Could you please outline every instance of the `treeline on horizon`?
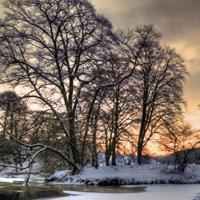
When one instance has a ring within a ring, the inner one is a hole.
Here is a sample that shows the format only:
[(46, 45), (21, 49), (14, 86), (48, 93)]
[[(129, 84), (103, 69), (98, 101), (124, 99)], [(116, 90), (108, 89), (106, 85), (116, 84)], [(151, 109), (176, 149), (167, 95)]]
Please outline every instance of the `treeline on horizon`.
[[(183, 87), (187, 76), (187, 72), (184, 61), (176, 51), (170, 47), (161, 45), (161, 33), (151, 25), (141, 25), (126, 31), (115, 31), (107, 18), (97, 13), (89, 1), (85, 0), (8, 0), (5, 4), (5, 15), (0, 21), (0, 49), (1, 83), (10, 85), (20, 93), (11, 90), (0, 93), (0, 106), (1, 110), (0, 121), (0, 138), (2, 166), (8, 166), (14, 163), (17, 168), (22, 168), (24, 162), (29, 159), (29, 168), (35, 159), (42, 154), (45, 160), (53, 160), (52, 153), (57, 154), (61, 164), (63, 162), (76, 173), (87, 164), (98, 167), (98, 152), (105, 151), (105, 165), (116, 165), (116, 155), (128, 147), (131, 153), (137, 155), (137, 163), (142, 165), (142, 158), (148, 148), (148, 143), (155, 139), (165, 151), (174, 153), (188, 148), (193, 149), (198, 145), (198, 140), (192, 140), (194, 133), (189, 125), (184, 122), (184, 110)], [(32, 109), (33, 105), (37, 107), (37, 110)]]

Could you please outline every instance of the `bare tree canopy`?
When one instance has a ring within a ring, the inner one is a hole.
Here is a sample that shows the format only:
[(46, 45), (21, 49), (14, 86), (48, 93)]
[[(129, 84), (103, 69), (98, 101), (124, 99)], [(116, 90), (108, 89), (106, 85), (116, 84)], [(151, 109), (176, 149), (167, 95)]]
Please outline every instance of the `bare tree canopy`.
[[(29, 0), (17, 1), (9, 0), (7, 3), (7, 11), (6, 16), (1, 23), (1, 60), (2, 66), (6, 66), (6, 71), (8, 79), (16, 84), (24, 85), (28, 89), (27, 98), (34, 98), (40, 100), (43, 106), (51, 110), (59, 121), (66, 136), (66, 145), (70, 146), (72, 157), (75, 163), (80, 163), (80, 157), (78, 147), (80, 143), (79, 138), (79, 134), (76, 129), (75, 122), (79, 101), (85, 86), (92, 83), (98, 76), (101, 69), (103, 54), (105, 48), (109, 48), (109, 45), (116, 39), (112, 31), (112, 26), (110, 22), (102, 16), (98, 15), (93, 7), (88, 1), (76, 0)], [(58, 112), (67, 113), (63, 119)]]
[(170, 49), (169, 47), (162, 47), (160, 43), (160, 39), (161, 37), (160, 33), (155, 30), (153, 26), (150, 25), (146, 26), (142, 26), (137, 28), (134, 35), (135, 42), (134, 47), (134, 51), (138, 52), (138, 56), (137, 61), (139, 66), (136, 71), (135, 76), (136, 80), (136, 85), (138, 85), (138, 89), (136, 92), (137, 98), (139, 101), (140, 112), (139, 113), (140, 123), (139, 121), (140, 129), (139, 127), (138, 148), (138, 163), (141, 163), (142, 150), (154, 133), (159, 133), (159, 130), (162, 130), (163, 122), (167, 120), (168, 122), (172, 119), (175, 118), (178, 113), (181, 115), (184, 101), (183, 98), (183, 85), (187, 74), (184, 62), (180, 56), (176, 53), (174, 49)]
[[(103, 16), (99, 15), (91, 4), (86, 0), (9, 0), (5, 3), (6, 7), (5, 17), (0, 21), (0, 64), (2, 68), (1, 82), (24, 88), (19, 96), (11, 91), (0, 94), (0, 107), (13, 115), (19, 109), (18, 118), (24, 116), (24, 133), (32, 135), (26, 141), (12, 136), (18, 143), (30, 149), (35, 146), (40, 148), (33, 157), (37, 157), (40, 153), (49, 150), (58, 154), (72, 167), (74, 173), (89, 162), (94, 166), (98, 167), (98, 150), (102, 147), (106, 155), (107, 165), (112, 157), (112, 164), (116, 165), (116, 154), (122, 143), (129, 142), (133, 143), (137, 150), (138, 163), (141, 164), (144, 148), (155, 134), (159, 134), (163, 131), (165, 126), (177, 117), (182, 115), (184, 102), (183, 97), (183, 86), (187, 73), (183, 59), (177, 54), (175, 50), (161, 45), (161, 34), (151, 25), (140, 26), (126, 33), (113, 31), (111, 22)], [(37, 111), (31, 110), (32, 101), (37, 102)], [(138, 131), (136, 143), (133, 131)], [(31, 100), (29, 105), (24, 103), (26, 99)], [(8, 126), (4, 124), (5, 133)], [(23, 109), (31, 113), (23, 113)], [(4, 115), (5, 119), (8, 121), (7, 115)], [(18, 125), (22, 124), (22, 119)]]

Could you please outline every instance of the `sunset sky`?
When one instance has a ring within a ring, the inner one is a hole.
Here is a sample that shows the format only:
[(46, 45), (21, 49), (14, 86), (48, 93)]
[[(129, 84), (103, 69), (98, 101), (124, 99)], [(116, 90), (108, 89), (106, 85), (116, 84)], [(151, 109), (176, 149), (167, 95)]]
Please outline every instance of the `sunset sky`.
[(200, 32), (200, 0), (92, 0), (93, 3), (98, 11), (110, 19), (115, 27), (126, 30), (136, 26), (139, 24), (154, 24), (163, 35), (163, 39), (164, 43), (176, 49), (179, 54), (185, 59), (188, 70), (190, 74), (185, 87), (185, 97), (187, 104), (186, 119), (196, 128), (200, 128), (200, 112), (197, 106), (200, 102)]
[[(91, 1), (99, 13), (103, 14), (110, 19), (116, 29), (122, 29), (126, 30), (129, 28), (133, 28), (141, 24), (154, 24), (159, 31), (163, 34), (163, 42), (168, 45), (176, 49), (179, 54), (185, 59), (188, 70), (190, 74), (185, 87), (185, 99), (187, 103), (186, 119), (192, 124), (194, 128), (200, 128), (200, 111), (197, 106), (200, 102), (200, 91), (199, 93), (200, 85), (200, 0), (91, 0)], [(4, 0), (0, 0), (1, 4)], [(0, 13), (3, 13), (2, 9)]]

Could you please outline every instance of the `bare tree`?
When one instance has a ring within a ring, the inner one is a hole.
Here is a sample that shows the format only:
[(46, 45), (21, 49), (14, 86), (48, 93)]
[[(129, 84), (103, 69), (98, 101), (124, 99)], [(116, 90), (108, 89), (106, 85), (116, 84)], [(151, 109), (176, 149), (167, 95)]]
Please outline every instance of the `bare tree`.
[(162, 149), (166, 152), (170, 153), (174, 158), (174, 163), (175, 169), (179, 172), (184, 172), (186, 167), (188, 163), (192, 161), (191, 157), (191, 153), (197, 148), (198, 144), (198, 135), (198, 131), (192, 130), (191, 126), (190, 125), (185, 123), (181, 118), (177, 116), (177, 117), (174, 121), (170, 121), (170, 123), (166, 121), (161, 136), (160, 134), (160, 139), (161, 149)]
[(160, 39), (161, 35), (155, 30), (152, 25), (138, 27), (133, 35), (133, 37), (135, 42), (133, 48), (134, 51), (138, 52), (138, 56), (137, 61), (139, 66), (134, 74), (137, 81), (135, 87), (139, 88), (138, 89), (136, 95), (139, 102), (139, 112), (138, 118), (140, 119), (139, 126), (139, 132), (137, 148), (137, 153), (138, 163), (141, 164), (142, 152), (144, 147), (148, 142), (151, 138), (154, 133), (158, 133), (163, 124), (163, 120), (173, 118), (178, 113), (182, 113), (183, 97), (183, 84), (185, 80), (186, 74), (186, 69), (183, 60), (174, 50), (167, 47), (162, 47), (160, 43)]
[(102, 138), (105, 143), (106, 155), (106, 162), (108, 166), (110, 158), (112, 159), (111, 163), (113, 164), (111, 165), (116, 165), (116, 154), (117, 152), (120, 148), (121, 141), (126, 142), (128, 142), (123, 140), (129, 135), (131, 135), (130, 131), (131, 129), (134, 125), (135, 119), (137, 115), (136, 104), (135, 100), (134, 95), (131, 95), (132, 89), (130, 84), (131, 80), (125, 80), (123, 83), (116, 86), (109, 92), (105, 98), (104, 97), (103, 104), (101, 110), (100, 118), (101, 122), (105, 128), (104, 130), (104, 134), (101, 134), (101, 139), (102, 141)]
[[(0, 122), (1, 136), (2, 142), (1, 144), (3, 148), (4, 145), (9, 145), (4, 148), (1, 149), (4, 151), (5, 155), (8, 161), (11, 155), (12, 156), (16, 167), (16, 172), (18, 169), (18, 165), (22, 168), (22, 164), (26, 158), (25, 157), (23, 148), (10, 139), (10, 136), (14, 136), (16, 138), (22, 141), (27, 134), (27, 132), (23, 129), (25, 129), (26, 123), (26, 119), (27, 107), (25, 103), (15, 92), (11, 91), (6, 91), (0, 94), (0, 101), (1, 115)], [(9, 146), (10, 147), (6, 154), (4, 150)], [(7, 153), (9, 152), (10, 156)]]
[[(96, 14), (95, 10), (88, 1), (76, 0), (72, 1), (68, 0), (36, 0), (26, 0), (18, 1), (9, 0), (7, 3), (7, 11), (6, 16), (1, 23), (1, 29), (0, 33), (1, 43), (1, 49), (5, 49), (1, 53), (1, 63), (5, 66), (9, 81), (25, 86), (29, 90), (25, 97), (38, 99), (44, 107), (48, 108), (56, 117), (65, 134), (65, 140), (68, 156), (77, 166), (78, 169), (81, 163), (80, 147), (81, 143), (78, 130), (76, 128), (76, 119), (79, 101), (85, 86), (95, 80), (102, 63), (101, 59), (99, 59), (99, 55), (103, 55), (105, 47), (113, 41), (112, 27), (109, 21), (103, 17)], [(67, 116), (61, 117), (58, 112), (65, 112)]]
[[(100, 118), (102, 126), (104, 127), (103, 134), (100, 134), (104, 142), (106, 158), (106, 164), (109, 165), (110, 157), (112, 160), (112, 165), (116, 165), (116, 156), (117, 150), (120, 144), (120, 141), (125, 134), (129, 133), (130, 128), (133, 124), (137, 112), (136, 101), (135, 95), (130, 94), (135, 92), (134, 79), (132, 79), (132, 75), (133, 75), (137, 66), (137, 65), (133, 57), (129, 55), (133, 53), (130, 50), (126, 40), (123, 39), (128, 37), (126, 36), (121, 36), (121, 43), (117, 50), (107, 53), (110, 57), (108, 65), (109, 66), (106, 75), (111, 82), (118, 83), (109, 88), (108, 88), (105, 96), (102, 102), (101, 112), (100, 113), (101, 117)], [(121, 80), (120, 82), (117, 80)]]

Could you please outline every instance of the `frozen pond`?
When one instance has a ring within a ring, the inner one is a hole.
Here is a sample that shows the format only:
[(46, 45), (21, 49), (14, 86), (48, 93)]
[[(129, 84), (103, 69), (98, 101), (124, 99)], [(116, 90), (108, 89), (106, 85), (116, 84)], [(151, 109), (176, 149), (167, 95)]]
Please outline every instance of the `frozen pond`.
[(50, 199), (53, 200), (113, 200), (164, 200), (193, 200), (194, 197), (199, 193), (200, 193), (200, 185), (154, 185), (150, 186), (147, 186), (146, 190), (145, 192), (127, 193), (105, 193), (91, 192), (78, 192), (66, 191), (67, 193), (71, 195), (71, 196), (60, 198)]

